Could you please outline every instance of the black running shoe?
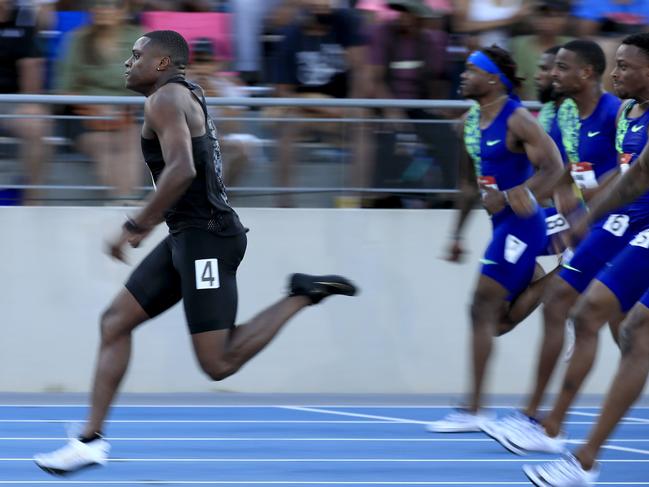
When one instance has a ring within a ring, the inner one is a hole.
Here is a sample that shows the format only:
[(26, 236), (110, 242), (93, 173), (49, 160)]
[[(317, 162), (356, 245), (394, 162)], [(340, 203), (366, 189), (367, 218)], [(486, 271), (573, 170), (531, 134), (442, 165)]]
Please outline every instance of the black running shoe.
[(289, 286), (289, 296), (305, 296), (309, 298), (312, 304), (317, 304), (323, 299), (334, 294), (350, 296), (354, 296), (357, 292), (357, 288), (348, 280), (342, 276), (334, 275), (317, 276), (297, 273), (290, 276)]

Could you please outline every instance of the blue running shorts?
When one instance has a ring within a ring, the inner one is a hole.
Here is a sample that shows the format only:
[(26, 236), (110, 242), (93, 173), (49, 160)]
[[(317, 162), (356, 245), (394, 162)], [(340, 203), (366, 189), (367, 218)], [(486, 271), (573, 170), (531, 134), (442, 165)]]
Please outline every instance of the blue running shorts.
[(624, 313), (628, 312), (643, 295), (649, 286), (649, 228), (645, 228), (634, 237), (622, 250), (595, 278), (611, 290), (618, 300), (621, 309)]
[(512, 300), (528, 286), (533, 276), (537, 257), (547, 245), (545, 214), (540, 207), (535, 214), (527, 218), (518, 217), (509, 210), (503, 215), (498, 215), (492, 220), (493, 226), (493, 235), (482, 260), (481, 274), (492, 278), (509, 291), (508, 300)]
[(559, 275), (580, 294), (587, 288), (590, 283), (606, 265), (610, 261), (616, 257), (625, 247), (633, 235), (642, 229), (633, 224), (627, 214), (611, 214), (598, 222), (593, 226), (588, 236), (579, 244), (570, 257), (565, 260)]
[(646, 291), (640, 299), (639, 302), (645, 306), (645, 307), (649, 308), (649, 290), (646, 290)]

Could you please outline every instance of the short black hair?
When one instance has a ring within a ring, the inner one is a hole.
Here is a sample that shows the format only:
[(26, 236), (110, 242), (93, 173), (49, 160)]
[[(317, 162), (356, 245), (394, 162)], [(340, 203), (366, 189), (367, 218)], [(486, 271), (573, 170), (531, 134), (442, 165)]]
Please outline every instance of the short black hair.
[(172, 63), (179, 68), (185, 68), (189, 62), (190, 52), (188, 44), (182, 35), (175, 31), (169, 30), (156, 30), (158, 31), (147, 32), (143, 37), (149, 38), (151, 42), (163, 49), (170, 58)]
[(622, 44), (625, 45), (632, 45), (642, 50), (645, 55), (649, 58), (649, 33), (636, 33), (630, 35), (623, 39)]
[(606, 57), (601, 47), (596, 42), (589, 40), (573, 40), (563, 45), (562, 48), (569, 50), (575, 53), (581, 61), (588, 65), (591, 65), (598, 76), (602, 76), (606, 69)]
[(547, 54), (549, 55), (556, 56), (556, 55), (561, 48), (562, 47), (561, 45), (557, 45), (549, 48), (544, 51), (543, 54)]
[(494, 45), (480, 50), (486, 55), (497, 65), (500, 70), (512, 84), (515, 88), (519, 88), (521, 86), (524, 79), (516, 76), (517, 69), (517, 65), (510, 53), (504, 49), (494, 44)]

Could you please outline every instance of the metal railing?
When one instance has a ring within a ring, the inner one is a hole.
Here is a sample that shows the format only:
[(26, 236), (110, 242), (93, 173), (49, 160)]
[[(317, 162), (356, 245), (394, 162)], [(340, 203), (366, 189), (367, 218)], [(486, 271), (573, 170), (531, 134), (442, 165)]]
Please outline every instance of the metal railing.
[[(392, 109), (457, 110), (458, 115), (471, 106), (472, 102), (456, 100), (321, 99), (317, 98), (227, 98), (207, 97), (207, 105), (218, 107), (248, 107), (252, 108), (285, 107), (323, 107), (357, 109)], [(323, 193), (341, 194), (346, 193), (362, 193), (407, 195), (414, 194), (447, 195), (457, 193), (456, 189), (442, 188), (372, 187), (330, 187), (326, 186), (312, 187), (285, 187), (236, 186), (227, 188), (232, 194), (257, 196), (284, 193), (304, 194)], [(4, 104), (88, 105), (143, 106), (146, 99), (140, 96), (103, 96), (0, 94), (0, 113)], [(389, 119), (382, 117), (360, 116), (336, 118), (314, 118), (265, 116), (255, 117), (248, 116), (234, 117), (224, 117), (219, 120), (225, 121), (236, 120), (242, 122), (323, 123), (360, 124), (458, 124), (460, 119)], [(95, 191), (110, 189), (106, 186), (95, 185), (48, 184), (39, 186), (20, 184), (3, 184), (3, 188), (23, 190), (31, 188), (35, 189)], [(0, 119), (41, 118), (62, 120), (79, 119), (103, 120), (114, 118), (109, 116), (51, 115), (0, 114)], [(524, 102), (525, 106), (531, 109), (541, 108), (538, 102)], [(135, 189), (143, 191), (150, 190), (152, 186), (142, 186)], [(443, 161), (450, 164), (455, 161)], [(58, 136), (56, 143), (61, 143)]]
[[(414, 99), (410, 100), (390, 99), (340, 99), (318, 98), (254, 98), (242, 97), (232, 98), (206, 97), (207, 104), (211, 106), (281, 107), (327, 107), (350, 108), (410, 108), (433, 109), (468, 109), (473, 102), (462, 100), (434, 100)], [(68, 105), (82, 104), (135, 105), (143, 105), (147, 98), (139, 96), (98, 96), (64, 95), (0, 94), (0, 103), (30, 103)], [(540, 109), (541, 103), (531, 101), (524, 101), (523, 105), (531, 109)]]

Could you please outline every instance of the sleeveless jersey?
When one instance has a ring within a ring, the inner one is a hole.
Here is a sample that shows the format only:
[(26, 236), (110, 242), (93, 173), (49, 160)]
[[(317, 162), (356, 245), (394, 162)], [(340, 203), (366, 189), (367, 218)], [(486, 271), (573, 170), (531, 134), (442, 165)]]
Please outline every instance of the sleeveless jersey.
[[(629, 118), (628, 114), (636, 102), (631, 100), (625, 107), (618, 123), (618, 129), (617, 148), (620, 155), (620, 160), (621, 170), (624, 171), (629, 165), (634, 163), (646, 144), (648, 139), (649, 117), (649, 110), (637, 118)], [(624, 208), (624, 212), (629, 215), (632, 221), (645, 221), (649, 223), (649, 191)]]
[(605, 174), (616, 167), (617, 161), (617, 156), (615, 148), (615, 123), (621, 102), (617, 97), (605, 92), (600, 98), (594, 112), (585, 119), (580, 119), (576, 103), (570, 99), (564, 101), (559, 110), (558, 120), (564, 146), (568, 160), (571, 164), (571, 173), (577, 185), (583, 188), (593, 188), (598, 186), (598, 180)]
[[(465, 143), (468, 152), (473, 160), (478, 183), (481, 188), (490, 187), (497, 190), (504, 191), (524, 183), (533, 175), (534, 169), (526, 154), (513, 152), (508, 149), (506, 142), (508, 130), (507, 122), (510, 117), (521, 104), (513, 99), (508, 99), (499, 113), (486, 129), (479, 129), (479, 108), (474, 107), (467, 118), (465, 125)], [(495, 222), (506, 216), (514, 214), (508, 205), (504, 210), (492, 216)]]
[[(165, 214), (165, 220), (171, 232), (176, 233), (187, 228), (200, 228), (222, 236), (232, 236), (248, 231), (242, 225), (237, 214), (229, 204), (222, 177), (222, 159), (215, 126), (208, 114), (206, 102), (201, 87), (179, 76), (171, 79), (167, 83), (178, 83), (189, 89), (202, 108), (205, 118), (205, 135), (192, 138), (192, 152), (196, 175), (190, 186), (175, 204)], [(145, 161), (151, 172), (154, 182), (157, 181), (165, 166), (161, 147), (158, 138), (148, 139), (141, 137), (142, 150)]]
[(544, 104), (538, 114), (538, 120), (544, 130), (552, 139), (559, 150), (562, 160), (565, 165), (567, 158), (563, 144), (562, 139), (561, 131), (559, 126), (558, 117), (556, 102), (552, 101)]

